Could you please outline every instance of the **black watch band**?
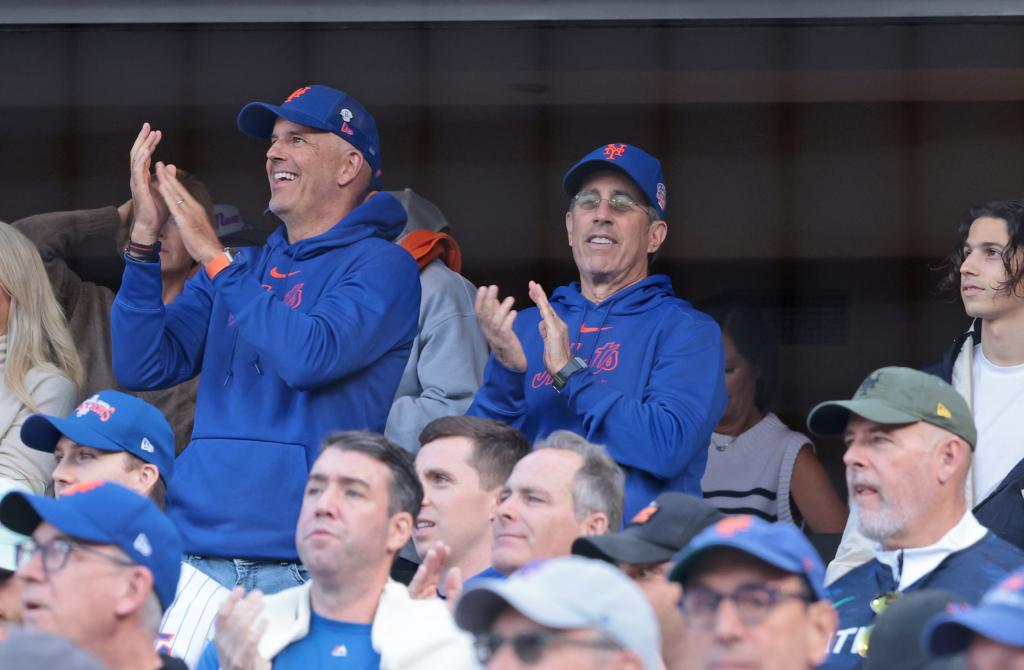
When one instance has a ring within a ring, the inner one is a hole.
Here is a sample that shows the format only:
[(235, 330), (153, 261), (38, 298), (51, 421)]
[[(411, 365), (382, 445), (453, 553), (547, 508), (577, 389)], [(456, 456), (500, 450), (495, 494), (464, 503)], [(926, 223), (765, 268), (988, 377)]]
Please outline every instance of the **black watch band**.
[(568, 361), (566, 365), (552, 376), (553, 386), (556, 391), (560, 392), (571, 376), (579, 371), (588, 368), (587, 363), (582, 359), (578, 357), (574, 357)]

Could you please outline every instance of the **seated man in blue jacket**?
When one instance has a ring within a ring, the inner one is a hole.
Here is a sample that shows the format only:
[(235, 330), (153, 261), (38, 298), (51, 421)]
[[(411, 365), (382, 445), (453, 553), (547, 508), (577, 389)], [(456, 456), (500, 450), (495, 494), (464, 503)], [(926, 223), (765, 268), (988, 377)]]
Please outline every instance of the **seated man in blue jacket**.
[(845, 574), (828, 588), (839, 617), (839, 626), (822, 669), (861, 668), (875, 616), (903, 593), (929, 588), (944, 590), (972, 605), (1008, 571), (1024, 563), (1024, 553), (983, 527), (966, 506), (965, 487), (978, 435), (966, 401), (952, 386), (931, 374), (907, 368), (886, 367), (869, 374), (850, 401), (832, 401), (819, 404), (808, 417), (808, 427), (818, 435), (843, 435), (846, 446), (844, 457), (851, 509), (855, 512), (860, 533), (875, 542), (874, 558)]
[(204, 266), (173, 304), (164, 306), (160, 296), (159, 221), (149, 187), (149, 163), (162, 134), (145, 123), (131, 152), (134, 225), (122, 285), (112, 308), (113, 368), (120, 384), (133, 389), (164, 388), (201, 373), (192, 441), (178, 461), (168, 491), (167, 512), (183, 534), (188, 560), (226, 586), (274, 592), (303, 581), (293, 538), (307, 476), (322, 437), (335, 428), (382, 430), (416, 331), (420, 292), (416, 262), (392, 241), (405, 225), (405, 211), (395, 197), (382, 193), (366, 197), (379, 183), (381, 158), (376, 122), (355, 98), (323, 85), (296, 89), (281, 106), (250, 102), (238, 115), (238, 127), (248, 135), (270, 139), (265, 170), (271, 192), (269, 209), (284, 222), (260, 248), (224, 249), (201, 205), (181, 186), (173, 165), (156, 164), (158, 187), (189, 254)]
[(540, 285), (530, 281), (528, 293), (537, 306), (516, 314), (511, 296), (499, 302), (497, 285), (480, 288), (476, 299), (477, 318), (492, 350), (483, 382), (468, 413), (506, 421), (534, 440), (564, 428), (604, 446), (627, 474), (625, 518), (630, 518), (665, 489), (700, 495), (710, 435), (725, 408), (724, 363), (720, 334), (714, 321), (675, 295), (669, 277), (649, 274), (649, 263), (666, 238), (666, 187), (659, 160), (628, 144), (608, 144), (589, 153), (566, 173), (562, 187), (570, 199), (565, 221), (568, 242), (579, 273), (579, 282), (556, 289), (549, 300)]

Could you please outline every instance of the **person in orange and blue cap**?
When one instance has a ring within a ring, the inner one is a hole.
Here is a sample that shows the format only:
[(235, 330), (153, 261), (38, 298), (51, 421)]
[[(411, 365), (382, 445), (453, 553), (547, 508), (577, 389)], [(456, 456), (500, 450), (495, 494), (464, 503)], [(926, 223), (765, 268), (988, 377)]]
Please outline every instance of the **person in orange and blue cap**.
[(579, 274), (579, 281), (556, 289), (549, 298), (539, 283), (529, 282), (529, 295), (537, 307), (515, 312), (511, 296), (500, 302), (498, 286), (480, 287), (476, 302), (477, 319), (492, 351), (483, 383), (467, 413), (508, 422), (536, 441), (557, 430), (569, 430), (605, 447), (626, 473), (625, 518), (630, 518), (665, 489), (700, 495), (710, 436), (726, 405), (723, 352), (719, 329), (712, 319), (676, 296), (667, 275), (650, 275), (650, 263), (668, 236), (666, 183), (659, 160), (636, 146), (614, 142), (591, 151), (564, 174), (563, 190), (569, 198), (565, 221), (566, 238)]
[(836, 629), (836, 613), (826, 594), (824, 582), (824, 567), (817, 552), (800, 530), (789, 524), (772, 524), (748, 515), (739, 515), (723, 519), (698, 534), (680, 554), (669, 578), (683, 585), (683, 595), (680, 605), (686, 620), (685, 648), (690, 668), (744, 667), (753, 670), (812, 670), (826, 657), (826, 646)]

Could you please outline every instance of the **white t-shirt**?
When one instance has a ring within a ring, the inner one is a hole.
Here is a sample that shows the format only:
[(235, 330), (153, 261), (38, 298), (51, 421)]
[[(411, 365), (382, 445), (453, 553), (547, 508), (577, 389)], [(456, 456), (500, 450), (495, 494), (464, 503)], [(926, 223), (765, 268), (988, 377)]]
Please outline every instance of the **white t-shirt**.
[(1024, 365), (1003, 367), (995, 365), (984, 356), (982, 346), (977, 346), (974, 351), (973, 380), (973, 413), (978, 433), (978, 443), (975, 450), (973, 468), (974, 478), (975, 506), (985, 500), (1006, 476), (1024, 457)]
[(191, 668), (195, 668), (207, 642), (213, 638), (215, 621), (218, 610), (232, 592), (187, 562), (181, 562), (181, 572), (175, 598), (164, 614), (156, 646), (159, 651), (181, 658)]

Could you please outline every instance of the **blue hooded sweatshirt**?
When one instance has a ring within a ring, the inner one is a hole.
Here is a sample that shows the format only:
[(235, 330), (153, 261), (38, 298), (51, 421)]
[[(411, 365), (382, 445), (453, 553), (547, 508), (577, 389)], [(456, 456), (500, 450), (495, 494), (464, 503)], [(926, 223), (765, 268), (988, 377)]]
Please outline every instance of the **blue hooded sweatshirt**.
[(561, 393), (555, 391), (543, 362), (543, 341), (538, 332), (539, 312), (535, 307), (519, 312), (513, 327), (522, 344), (528, 361), (526, 373), (511, 372), (491, 355), (483, 382), (468, 413), (500, 420), (519, 428), (533, 441), (565, 428), (604, 446), (626, 473), (625, 520), (630, 519), (662, 491), (677, 490), (700, 496), (710, 436), (725, 409), (724, 358), (718, 324), (675, 295), (668, 276), (654, 275), (617, 293), (596, 305), (581, 295), (578, 283), (556, 289), (549, 300), (554, 310), (567, 324), (573, 354), (587, 361), (589, 368), (571, 376)]
[(184, 536), (186, 552), (207, 556), (267, 560), (296, 560), (295, 529), (308, 474), (324, 436), (332, 430), (363, 429), (382, 431), (416, 332), (420, 298), (418, 266), (404, 249), (390, 242), (403, 228), (406, 216), (402, 205), (389, 194), (379, 193), (321, 235), (289, 244), (284, 226), (273, 233), (263, 247), (241, 248), (235, 261), (211, 280), (205, 272), (196, 273), (172, 305), (162, 305), (160, 265), (127, 260), (122, 284), (112, 308), (113, 368), (119, 383), (130, 389), (154, 389), (175, 385), (201, 372), (192, 441), (179, 457), (169, 486), (167, 512)]

